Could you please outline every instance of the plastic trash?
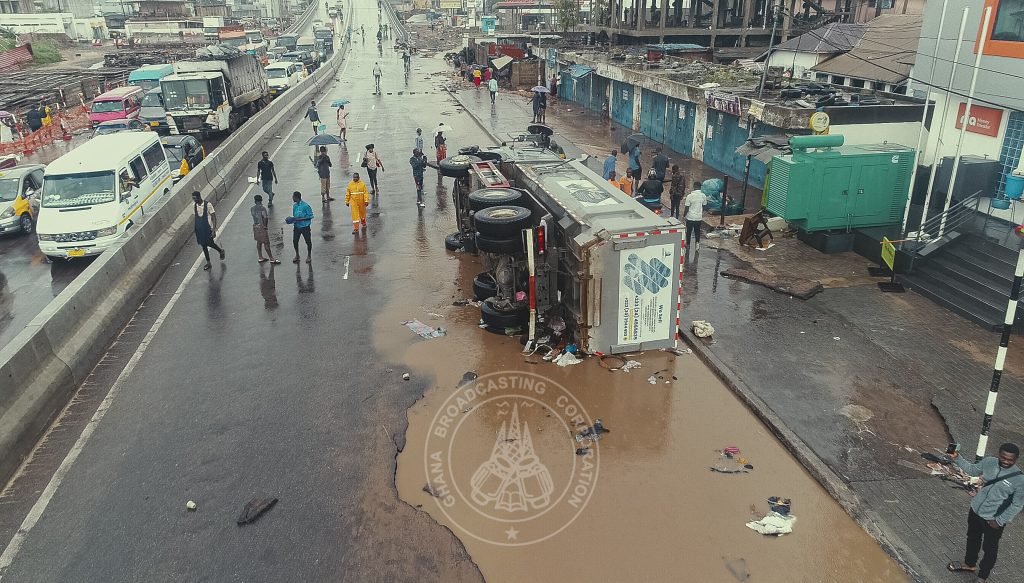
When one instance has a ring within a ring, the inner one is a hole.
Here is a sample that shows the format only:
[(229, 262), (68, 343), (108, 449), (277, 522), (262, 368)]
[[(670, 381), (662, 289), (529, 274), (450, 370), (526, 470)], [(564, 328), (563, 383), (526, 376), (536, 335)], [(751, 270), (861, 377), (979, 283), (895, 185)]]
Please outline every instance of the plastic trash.
[(796, 517), (791, 515), (783, 515), (776, 512), (773, 512), (758, 521), (747, 522), (745, 526), (761, 534), (779, 536), (793, 532), (793, 527), (796, 521)]
[(620, 370), (627, 372), (635, 368), (639, 368), (642, 364), (638, 361), (632, 360), (627, 360), (624, 365), (620, 367)]
[(437, 338), (446, 335), (446, 330), (443, 328), (434, 328), (423, 323), (418, 320), (414, 319), (412, 320), (402, 321), (401, 323), (418, 335), (425, 339)]
[(576, 344), (570, 344), (565, 347), (564, 351), (568, 353), (575, 354), (577, 354), (578, 350), (578, 348)]
[(554, 359), (555, 364), (561, 367), (564, 367), (578, 364), (584, 362), (574, 354), (567, 351), (563, 351), (559, 356)]
[(714, 329), (712, 325), (705, 320), (692, 321), (691, 330), (693, 331), (694, 335), (700, 338), (708, 338), (714, 335)]

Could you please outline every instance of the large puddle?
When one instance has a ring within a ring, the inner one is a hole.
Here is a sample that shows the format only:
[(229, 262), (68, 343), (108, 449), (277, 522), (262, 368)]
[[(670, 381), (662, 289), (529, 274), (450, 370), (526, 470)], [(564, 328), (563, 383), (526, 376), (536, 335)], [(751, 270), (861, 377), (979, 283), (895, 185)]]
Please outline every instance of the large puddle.
[[(635, 357), (643, 366), (628, 372), (606, 370), (594, 359), (566, 368), (523, 355), (516, 339), (493, 335), (478, 328), (479, 309), (451, 304), (472, 294), (468, 283), (480, 268), (476, 258), (443, 256), (435, 251), (443, 230), (438, 223), (416, 232), (418, 253), (391, 261), (388, 269), (400, 274), (391, 300), (374, 323), (377, 349), (431, 387), (411, 411), (396, 476), (399, 497), (454, 531), (489, 582), (573, 580), (630, 581), (907, 581), (903, 571), (860, 529), (729, 390), (694, 355), (650, 352)], [(793, 533), (777, 538), (758, 534), (744, 524), (765, 515), (771, 495), (792, 499)], [(445, 337), (422, 340), (397, 323), (412, 318), (448, 329)], [(581, 417), (588, 426), (598, 417), (610, 431), (596, 441), (577, 442), (570, 433), (585, 429), (572, 418)], [(754, 467), (746, 473), (714, 473), (709, 468), (739, 469), (738, 458)], [(716, 450), (737, 446), (742, 452), (729, 461)], [(466, 384), (467, 371), (479, 377)], [(584, 456), (576, 455), (579, 447), (590, 448)]]

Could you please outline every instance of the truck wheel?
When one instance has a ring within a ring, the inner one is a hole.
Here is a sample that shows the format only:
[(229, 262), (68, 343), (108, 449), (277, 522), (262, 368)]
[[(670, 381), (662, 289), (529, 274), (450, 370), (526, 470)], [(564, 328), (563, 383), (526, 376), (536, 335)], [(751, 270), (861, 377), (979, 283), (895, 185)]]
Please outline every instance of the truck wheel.
[(496, 239), (492, 239), (482, 236), (479, 232), (476, 235), (476, 244), (479, 251), (497, 254), (519, 254), (524, 252), (523, 242), (520, 238)]
[(454, 156), (450, 156), (438, 162), (438, 167), (441, 174), (446, 177), (455, 178), (462, 178), (467, 177), (472, 164), (481, 160), (475, 156), (458, 154)]
[(521, 309), (509, 312), (499, 311), (492, 307), (489, 301), (483, 301), (481, 304), (481, 318), (484, 324), (492, 328), (500, 330), (522, 326), (526, 324), (530, 313), (525, 309)]
[(455, 251), (463, 247), (462, 236), (461, 232), (457, 232), (450, 234), (445, 237), (445, 246), (447, 250), (451, 251)]
[(473, 191), (468, 196), (470, 210), (479, 211), (488, 207), (514, 205), (523, 197), (523, 193), (519, 190), (510, 188), (486, 188)]
[(497, 285), (491, 272), (482, 272), (473, 279), (473, 287), (474, 295), (478, 301), (483, 301), (497, 295)]
[(490, 239), (505, 239), (518, 238), (520, 231), (529, 226), (532, 212), (527, 208), (516, 206), (494, 206), (477, 211), (474, 215), (474, 222), (480, 235)]

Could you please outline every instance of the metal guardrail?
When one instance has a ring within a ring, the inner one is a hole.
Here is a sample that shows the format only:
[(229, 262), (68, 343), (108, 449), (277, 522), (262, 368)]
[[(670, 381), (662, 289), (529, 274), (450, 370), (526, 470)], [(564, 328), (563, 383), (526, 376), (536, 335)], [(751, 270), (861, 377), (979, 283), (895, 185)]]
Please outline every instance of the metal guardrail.
[(980, 212), (980, 203), (982, 191), (977, 191), (972, 195), (953, 205), (947, 210), (926, 220), (917, 231), (916, 240), (921, 241), (926, 241), (933, 238), (938, 238), (947, 232), (957, 230), (972, 221)]

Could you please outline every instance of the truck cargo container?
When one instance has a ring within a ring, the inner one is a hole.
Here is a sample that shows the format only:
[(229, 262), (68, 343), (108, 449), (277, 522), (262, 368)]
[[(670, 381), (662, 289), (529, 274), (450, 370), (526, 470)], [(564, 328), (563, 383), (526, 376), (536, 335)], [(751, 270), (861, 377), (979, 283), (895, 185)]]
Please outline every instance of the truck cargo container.
[(174, 123), (169, 129), (171, 134), (188, 133), (207, 135), (232, 131), (268, 103), (270, 95), (266, 74), (261, 64), (253, 55), (215, 48), (201, 50), (202, 55), (193, 60), (176, 62), (174, 66), (175, 74), (162, 78), (161, 83), (164, 105)]

